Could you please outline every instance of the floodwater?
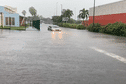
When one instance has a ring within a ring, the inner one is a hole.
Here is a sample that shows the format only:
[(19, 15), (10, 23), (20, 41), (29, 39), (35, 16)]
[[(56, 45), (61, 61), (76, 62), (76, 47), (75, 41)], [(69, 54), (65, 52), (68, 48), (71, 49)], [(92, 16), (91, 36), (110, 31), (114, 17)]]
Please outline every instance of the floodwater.
[(41, 24), (41, 28), (39, 32), (37, 29), (35, 29), (30, 27), (26, 31), (8, 30), (0, 30), (0, 84), (126, 84), (126, 64), (107, 56), (90, 49), (90, 47), (97, 47), (107, 51), (121, 56), (125, 58), (126, 58), (126, 38), (124, 37), (114, 36), (105, 34), (89, 32), (86, 30), (79, 30), (67, 28), (61, 28), (62, 30), (61, 32), (55, 31), (57, 32), (48, 31), (47, 28), (49, 24)]

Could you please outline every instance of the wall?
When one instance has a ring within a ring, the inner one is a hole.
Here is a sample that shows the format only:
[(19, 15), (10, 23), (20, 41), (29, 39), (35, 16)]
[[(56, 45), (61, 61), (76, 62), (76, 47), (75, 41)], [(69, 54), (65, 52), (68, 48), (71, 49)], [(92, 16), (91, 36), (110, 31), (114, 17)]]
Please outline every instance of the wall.
[[(95, 23), (99, 23), (103, 25), (105, 25), (109, 23), (114, 23), (118, 21), (120, 21), (124, 23), (126, 23), (126, 18), (125, 20), (126, 16), (126, 1), (120, 1), (112, 3), (99, 6), (98, 5), (95, 9), (95, 17), (94, 21)], [(93, 23), (93, 8), (90, 8), (89, 11), (89, 24)]]
[[(112, 3), (111, 3), (99, 6), (96, 6), (95, 9), (95, 16), (104, 15), (113, 14), (126, 13), (126, 1), (120, 1)], [(93, 8), (90, 8), (89, 11), (89, 16), (93, 16)]]
[[(122, 13), (118, 14), (114, 14), (106, 15), (95, 16), (94, 23), (100, 23), (102, 25), (107, 25), (109, 23), (114, 23), (118, 21), (119, 23), (119, 21), (125, 23), (126, 23), (126, 13)], [(93, 16), (90, 16), (89, 19), (89, 24), (93, 23)]]

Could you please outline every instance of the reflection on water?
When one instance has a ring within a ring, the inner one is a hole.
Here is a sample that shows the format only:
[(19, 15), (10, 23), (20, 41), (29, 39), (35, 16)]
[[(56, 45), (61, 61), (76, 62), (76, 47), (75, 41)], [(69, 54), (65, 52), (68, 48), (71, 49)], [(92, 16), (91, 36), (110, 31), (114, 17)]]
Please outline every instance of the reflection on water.
[(59, 40), (60, 39), (62, 39), (62, 36), (63, 32), (62, 31), (58, 31), (58, 32), (53, 31), (51, 34), (52, 34), (52, 37), (54, 40), (58, 33)]
[[(86, 70), (87, 72), (84, 73), (91, 73), (89, 72), (94, 68), (87, 68), (95, 65), (89, 65), (97, 62), (95, 60), (100, 58), (93, 59), (94, 61), (93, 63), (92, 58), (93, 57), (98, 56), (94, 54), (90, 54), (92, 50), (88, 49), (88, 46), (94, 46), (98, 47), (107, 51), (117, 52), (117, 54), (122, 56), (126, 54), (125, 51), (126, 48), (124, 48), (121, 46), (112, 45), (110, 40), (114, 41), (116, 37), (111, 37), (107, 35), (100, 34), (98, 35), (94, 33), (85, 31), (80, 31), (72, 29), (62, 28), (61, 32), (57, 31), (51, 32), (47, 30), (47, 26), (45, 25), (46, 26), (43, 25), (40, 32), (33, 30), (33, 28), (30, 28), (25, 31), (9, 30), (0, 30), (0, 36), (6, 38), (0, 38), (0, 64), (1, 62), (0, 69), (0, 84), (72, 84), (74, 83), (79, 84), (77, 83), (82, 84), (84, 83), (82, 78), (86, 78), (85, 74), (81, 73)], [(96, 76), (92, 77), (92, 73), (91, 75), (88, 74), (88, 77), (94, 78)], [(87, 65), (90, 61), (92, 62), (88, 65)], [(102, 62), (102, 60), (97, 63)], [(95, 38), (92, 37), (95, 36)], [(79, 82), (82, 81), (82, 83)], [(122, 38), (119, 39), (118, 41)]]
[(2, 28), (0, 34), (3, 34), (3, 30)]

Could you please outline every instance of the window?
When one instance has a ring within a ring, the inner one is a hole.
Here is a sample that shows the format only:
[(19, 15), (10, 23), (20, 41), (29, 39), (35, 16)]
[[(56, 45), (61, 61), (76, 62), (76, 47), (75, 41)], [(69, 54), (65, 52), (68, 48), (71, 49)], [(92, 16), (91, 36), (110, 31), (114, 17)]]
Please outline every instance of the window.
[(9, 17), (9, 25), (11, 25), (11, 17)]
[(13, 17), (8, 17), (4, 18), (6, 19), (6, 25), (15, 25), (15, 18)]
[(8, 23), (8, 19), (10, 18), (6, 17), (6, 25), (10, 25)]
[(12, 18), (12, 25), (15, 25), (15, 18)]

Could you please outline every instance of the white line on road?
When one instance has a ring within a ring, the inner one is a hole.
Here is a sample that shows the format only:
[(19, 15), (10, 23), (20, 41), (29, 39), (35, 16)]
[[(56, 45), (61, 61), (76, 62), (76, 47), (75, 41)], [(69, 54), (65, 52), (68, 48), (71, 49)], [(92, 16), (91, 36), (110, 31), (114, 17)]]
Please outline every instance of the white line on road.
[(90, 48), (102, 53), (106, 55), (116, 59), (124, 63), (126, 63), (126, 58), (124, 58), (120, 56), (116, 55), (112, 53), (110, 53), (106, 51), (99, 49), (95, 47), (90, 47)]

